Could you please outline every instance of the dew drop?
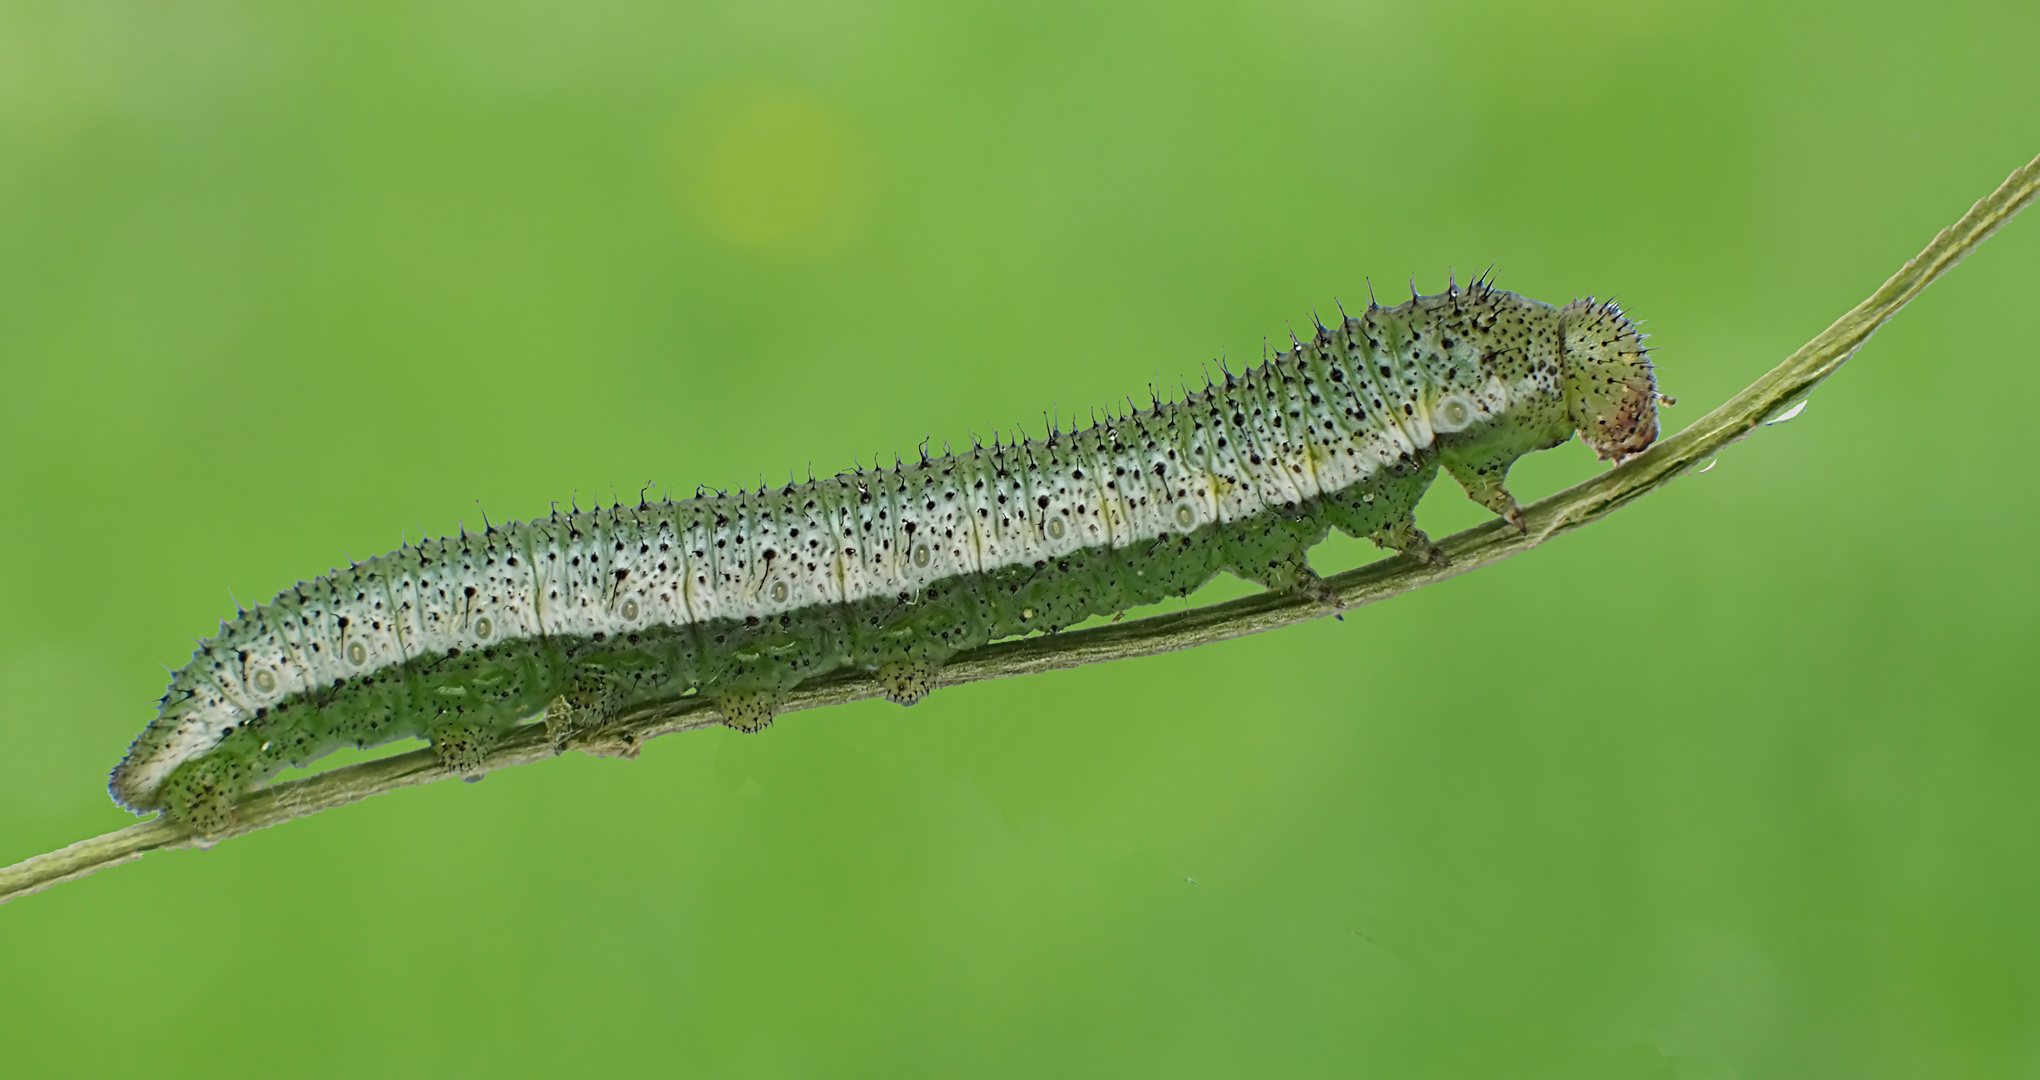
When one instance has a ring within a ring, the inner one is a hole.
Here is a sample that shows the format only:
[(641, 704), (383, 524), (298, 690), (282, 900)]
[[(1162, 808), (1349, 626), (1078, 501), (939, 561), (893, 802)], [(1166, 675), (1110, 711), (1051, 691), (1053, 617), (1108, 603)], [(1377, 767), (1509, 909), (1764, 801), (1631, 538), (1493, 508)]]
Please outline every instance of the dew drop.
[(1176, 507), (1175, 518), (1179, 525), (1185, 528), (1191, 528), (1195, 522), (1195, 514), (1192, 508), (1185, 503)]
[[(772, 600), (777, 603), (785, 603), (789, 596), (789, 588), (784, 581), (774, 583), (770, 591)], [(925, 548), (917, 552), (917, 560), (925, 565), (926, 559), (924, 554)]]
[(346, 655), (349, 662), (358, 667), (363, 665), (367, 662), (368, 652), (364, 643), (357, 641), (349, 644), (347, 648)]
[(491, 636), (493, 629), (492, 621), (486, 617), (475, 620), (474, 629), (477, 637), (486, 639)]
[(1777, 416), (1765, 422), (1766, 426), (1771, 426), (1784, 423), (1797, 417), (1806, 409), (1809, 399), (1802, 399)]
[(634, 599), (627, 599), (623, 605), (622, 612), (623, 618), (630, 621), (634, 621), (639, 617), (640, 609), (637, 601)]
[(912, 557), (915, 566), (922, 568), (928, 567), (933, 557), (927, 544), (915, 546)]
[(1047, 532), (1050, 538), (1055, 539), (1060, 539), (1064, 536), (1065, 530), (1064, 524), (1060, 518), (1051, 518), (1047, 527)]
[(266, 694), (275, 692), (277, 685), (277, 680), (273, 673), (265, 669), (257, 671), (253, 677), (253, 683), (258, 690)]

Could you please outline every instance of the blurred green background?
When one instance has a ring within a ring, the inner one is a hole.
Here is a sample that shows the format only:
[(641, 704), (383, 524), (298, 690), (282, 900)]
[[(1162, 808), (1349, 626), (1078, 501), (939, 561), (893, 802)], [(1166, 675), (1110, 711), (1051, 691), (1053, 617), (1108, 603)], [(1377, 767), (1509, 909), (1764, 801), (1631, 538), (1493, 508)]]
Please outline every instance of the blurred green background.
[[(101, 785), (192, 642), (242, 601), (426, 533), (624, 495), (770, 482), (1067, 416), (1250, 359), (1316, 310), (1494, 268), (1502, 286), (1551, 301), (1611, 293), (1647, 322), (1682, 427), (1829, 323), (2040, 147), (2031, 76), (2040, 9), (2008, 4), (1553, 3), (233, 3), (0, 3), (0, 756), (0, 863), (127, 824)], [(875, 702), (787, 717), (761, 737), (716, 730), (656, 741), (636, 763), (582, 757), (394, 795), (196, 852), (169, 853), (0, 908), (0, 1052), (9, 1075), (491, 1075), (660, 1070), (690, 1075), (1891, 1077), (2040, 1075), (2040, 732), (2034, 723), (2036, 426), (2040, 219), (2029, 217), (1925, 295), (1787, 423), (1604, 523), (1512, 562), (1349, 616), (1199, 651), (944, 691), (911, 712)], [(1516, 488), (1535, 498), (1596, 468), (1578, 443), (1525, 462)], [(1481, 517), (1442, 482), (1420, 515), (1439, 534)], [(1319, 554), (1334, 570), (1374, 556), (1350, 542)]]

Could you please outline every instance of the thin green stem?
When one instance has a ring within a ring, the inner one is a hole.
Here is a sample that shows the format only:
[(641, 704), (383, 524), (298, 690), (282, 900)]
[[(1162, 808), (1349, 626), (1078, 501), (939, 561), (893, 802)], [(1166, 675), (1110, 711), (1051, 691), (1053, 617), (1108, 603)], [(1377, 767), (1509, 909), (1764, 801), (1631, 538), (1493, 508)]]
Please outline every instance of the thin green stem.
[[(1692, 425), (1613, 469), (1525, 508), (1522, 534), (1495, 520), (1443, 540), (1450, 566), (1424, 565), (1398, 556), (1329, 578), (1347, 608), (1364, 606), (1501, 561), (1594, 521), (1673, 480), (1775, 416), (1843, 365), (1884, 323), (2040, 195), (2040, 158), (2034, 159), (1978, 203), (1866, 299), (1764, 376)], [(236, 804), (237, 824), (209, 840), (162, 816), (0, 869), (0, 903), (161, 850), (199, 846), (395, 790), (452, 777), (430, 750), (419, 750), (262, 788)], [(940, 685), (952, 685), (1174, 651), (1323, 617), (1329, 610), (1304, 596), (1265, 593), (1222, 604), (1055, 635), (999, 642), (961, 654), (942, 668)], [(590, 753), (634, 755), (645, 739), (716, 723), (703, 697), (685, 696), (641, 707), (610, 728), (573, 743)], [(793, 690), (783, 709), (800, 710), (877, 696), (878, 688), (866, 673), (840, 672)], [(490, 770), (522, 765), (554, 756), (540, 724), (513, 731), (487, 759)]]

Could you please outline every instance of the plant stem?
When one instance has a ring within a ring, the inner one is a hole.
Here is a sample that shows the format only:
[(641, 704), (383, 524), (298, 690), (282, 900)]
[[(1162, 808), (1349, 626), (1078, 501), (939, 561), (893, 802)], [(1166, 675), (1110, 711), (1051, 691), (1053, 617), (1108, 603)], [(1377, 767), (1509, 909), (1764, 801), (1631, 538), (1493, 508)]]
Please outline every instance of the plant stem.
[[(1451, 558), (1450, 566), (1421, 564), (1402, 556), (1383, 560), (1327, 579), (1350, 610), (1501, 561), (1599, 519), (1675, 478), (1740, 439), (1840, 368), (1885, 322), (2040, 195), (2040, 158), (2035, 158), (1979, 202), (1866, 299), (1764, 376), (1692, 425), (1603, 474), (1524, 508), (1525, 531), (1519, 534), (1497, 520), (1451, 536), (1439, 544)], [(200, 846), (394, 790), (451, 778), (430, 749), (424, 749), (260, 788), (237, 803), (235, 825), (208, 839), (162, 816), (0, 869), (0, 903), (161, 850)], [(1174, 651), (1323, 617), (1330, 610), (1303, 596), (1262, 593), (1231, 602), (1072, 632), (998, 642), (960, 654), (941, 669), (938, 685), (952, 685)], [(692, 695), (647, 705), (571, 745), (590, 753), (634, 756), (645, 739), (717, 723), (705, 697)], [(788, 695), (783, 712), (878, 696), (870, 675), (846, 670), (803, 685)], [(541, 724), (528, 724), (511, 732), (487, 759), (490, 770), (526, 764), (554, 756)]]

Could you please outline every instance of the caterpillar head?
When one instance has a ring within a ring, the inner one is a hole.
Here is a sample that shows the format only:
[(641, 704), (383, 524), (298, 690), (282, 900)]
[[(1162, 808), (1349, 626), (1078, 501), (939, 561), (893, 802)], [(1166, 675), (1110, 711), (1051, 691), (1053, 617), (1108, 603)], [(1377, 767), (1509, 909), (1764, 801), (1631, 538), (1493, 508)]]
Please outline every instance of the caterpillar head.
[(1599, 303), (1590, 297), (1571, 302), (1560, 311), (1563, 344), (1561, 356), (1568, 414), (1583, 439), (1604, 460), (1635, 455), (1650, 446), (1658, 434), (1656, 409), (1658, 394), (1644, 336), (1613, 302)]

